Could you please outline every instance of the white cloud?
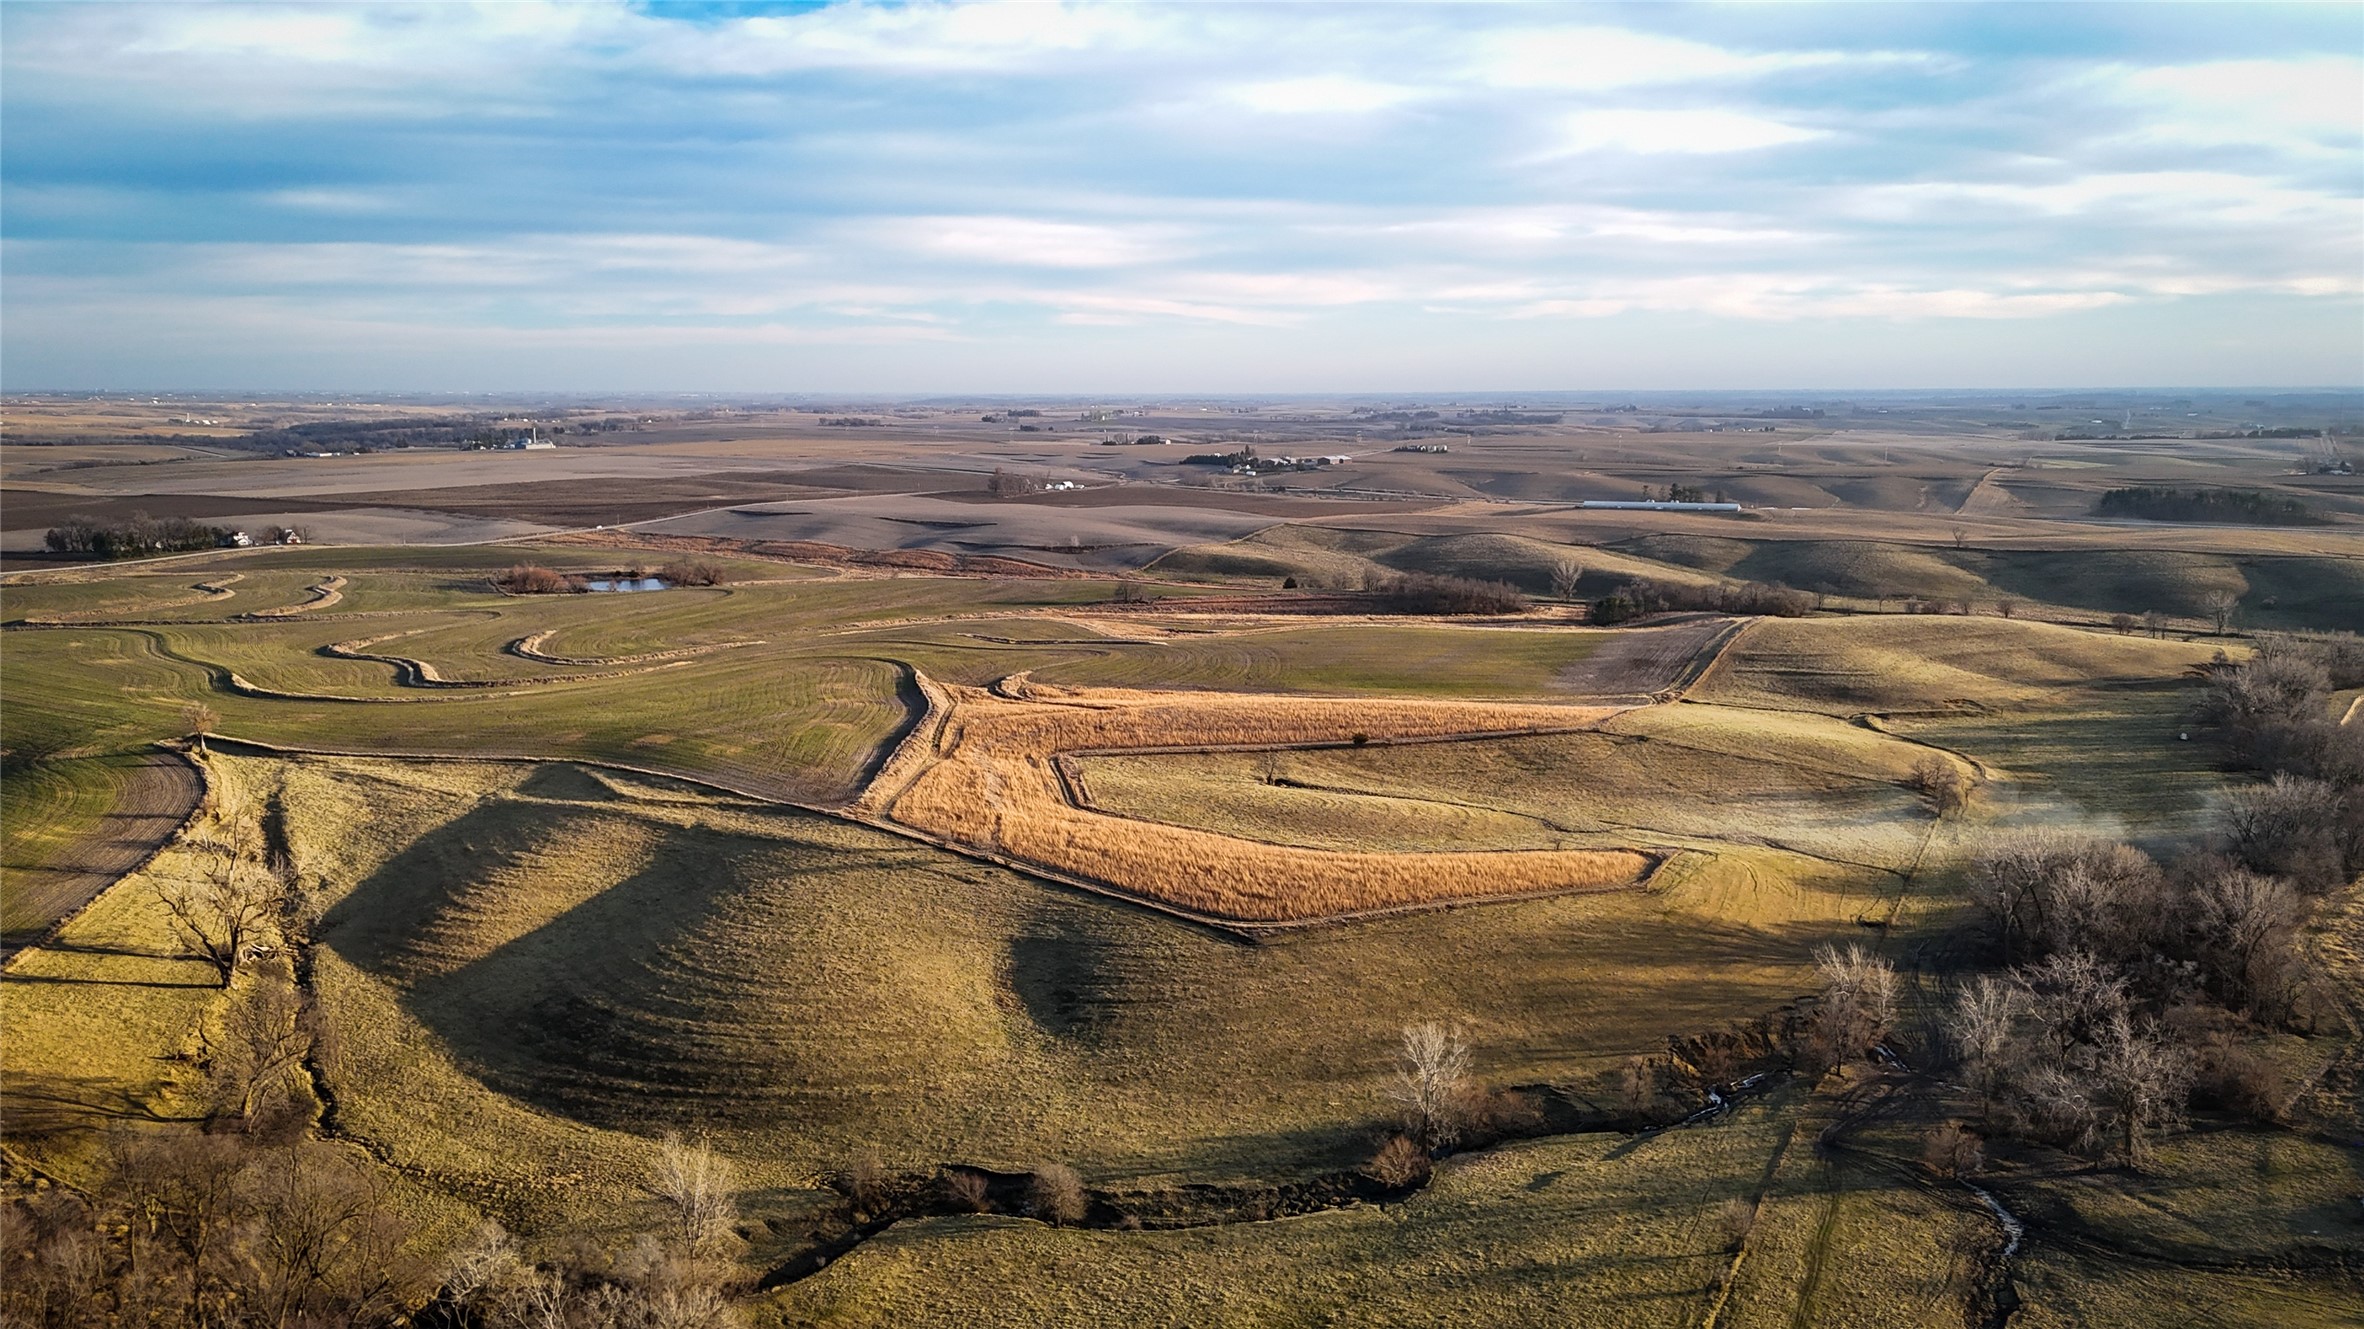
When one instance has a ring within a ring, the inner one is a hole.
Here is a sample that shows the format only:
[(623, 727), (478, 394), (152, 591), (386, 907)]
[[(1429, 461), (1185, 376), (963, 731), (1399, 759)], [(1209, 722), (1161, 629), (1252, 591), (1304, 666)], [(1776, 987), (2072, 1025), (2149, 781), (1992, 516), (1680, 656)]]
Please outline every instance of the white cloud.
[(2331, 151), (2352, 155), (2364, 130), (2364, 61), (2353, 57), (2318, 56), (2300, 59), (2224, 61), (2113, 72), (2104, 78), (2120, 95), (2151, 114), (2142, 136), (2194, 144), (2264, 144), (2311, 153)]
[(1600, 283), (1579, 294), (1532, 301), (1509, 311), (1513, 318), (1607, 318), (1635, 311), (1691, 313), (1751, 321), (1793, 321), (1809, 318), (1952, 319), (2015, 319), (2043, 317), (2125, 303), (2131, 296), (2108, 290), (2007, 291), (1864, 281), (1847, 276), (1732, 273), (1714, 276)]
[(1896, 56), (1853, 56), (1831, 51), (1748, 53), (1692, 41), (1606, 27), (1577, 27), (1519, 30), (1488, 35), (1478, 43), (1479, 59), (1469, 73), (1478, 81), (1499, 86), (1599, 91), (1657, 84), (1717, 82), (1793, 68), (1834, 65), (1852, 59), (1892, 59)]
[(888, 219), (863, 225), (860, 234), (878, 237), (891, 244), (941, 257), (1006, 265), (1081, 269), (1119, 267), (1159, 262), (1179, 256), (1182, 251), (1175, 228), (1143, 225), (1105, 226), (1006, 216), (944, 216)]
[(1825, 132), (1743, 112), (1713, 109), (1619, 109), (1577, 112), (1559, 121), (1559, 141), (1550, 156), (1610, 150), (1638, 153), (1713, 154), (1755, 150), (1826, 137)]
[(1860, 215), (1886, 220), (1909, 220), (1950, 213), (1958, 215), (1963, 205), (2060, 217), (2116, 210), (2179, 226), (2202, 222), (2265, 222), (2302, 221), (2351, 229), (2364, 218), (2364, 201), (2287, 186), (2253, 176), (2219, 171), (2155, 171), (2151, 172), (2097, 172), (2044, 183), (1935, 181), (1865, 187), (1852, 194), (1851, 207)]
[(1318, 76), (1236, 85), (1226, 90), (1228, 99), (1256, 111), (1284, 114), (1325, 113), (1366, 113), (1388, 109), (1423, 96), (1421, 89), (1337, 75)]

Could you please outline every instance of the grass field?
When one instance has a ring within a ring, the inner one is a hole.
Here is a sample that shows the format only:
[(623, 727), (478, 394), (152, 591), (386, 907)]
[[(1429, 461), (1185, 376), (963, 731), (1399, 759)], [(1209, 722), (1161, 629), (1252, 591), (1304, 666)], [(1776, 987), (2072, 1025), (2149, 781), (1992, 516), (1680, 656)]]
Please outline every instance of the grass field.
[(1276, 783), (1265, 783), (1254, 754), (1090, 758), (1082, 764), (1086, 784), (1098, 806), (1124, 814), (1308, 847), (1399, 851), (1442, 844), (1474, 849), (1524, 849), (1619, 842), (1709, 847), (1750, 843), (1838, 863), (1902, 872), (1910, 868), (1929, 830), (1924, 804), (1902, 782), (1925, 748), (1830, 720), (1704, 705), (1627, 710), (1591, 733), (1374, 749), (1327, 749), (1286, 753)]
[[(854, 800), (932, 692), (935, 713), (863, 805), (1014, 867), (836, 816), (589, 764), (270, 756), (224, 744), (210, 763), (251, 814), (273, 805), (320, 925), (309, 978), (337, 1037), (319, 1066), (338, 1129), (404, 1177), (404, 1203), (445, 1230), (490, 1213), (541, 1243), (578, 1231), (618, 1238), (656, 1219), (642, 1180), (663, 1130), (702, 1134), (741, 1169), (750, 1268), (781, 1257), (830, 1201), (821, 1179), (872, 1153), (891, 1171), (1068, 1163), (1108, 1191), (1279, 1183), (1361, 1164), (1384, 1123), (1400, 1028), (1434, 1018), (1464, 1031), (1479, 1081), (1608, 1105), (1625, 1059), (1768, 1016), (1815, 990), (1814, 947), (1866, 939), (1901, 957), (1949, 946), (1961, 854), (1988, 827), (2072, 823), (2158, 839), (2191, 835), (2223, 793), (2205, 746), (2175, 738), (2212, 642), (2163, 641), (2023, 620), (1854, 616), (1754, 622), (1680, 701), (1634, 706), (1724, 640), (1722, 622), (1609, 632), (1550, 622), (1292, 621), (1109, 607), (1110, 583), (834, 576), (762, 562), (731, 587), (635, 596), (500, 597), (482, 579), (520, 551), (270, 551), (151, 573), (53, 577), (40, 612), (168, 619), (143, 626), (12, 630), (0, 638), (5, 740), (71, 751), (5, 788), (11, 877), (101, 817), (127, 753), (179, 729), (187, 701), (216, 707), (224, 735), (306, 748), (606, 760), (823, 804)], [(759, 1308), (777, 1323), (1036, 1323), (1084, 1315), (1149, 1323), (1560, 1321), (1575, 1304), (1600, 1324), (1954, 1324), (1987, 1276), (1994, 1226), (1975, 1201), (1915, 1173), (1916, 1123), (1877, 1124), (1835, 1152), (1812, 1147), (1850, 1086), (1794, 1084), (1713, 1124), (1644, 1137), (1577, 1133), (1461, 1157), (1407, 1201), (1181, 1232), (1069, 1231), (1000, 1216), (903, 1222)], [(2151, 1178), (2028, 1171), (1995, 1183), (2040, 1228), (2018, 1271), (2025, 1323), (2153, 1322), (2193, 1304), (2221, 1322), (2338, 1322), (2354, 1291), (2301, 1256), (2352, 1258), (2350, 1151), (2295, 1135), (2224, 1131), (2180, 1137)], [(88, 1174), (99, 1125), (187, 1118), (198, 1042), (221, 999), (201, 968), (173, 954), (147, 882), (188, 868), (174, 850), (7, 967), (0, 1057), (15, 1157), (67, 1180)], [(1040, 864), (1215, 915), (1268, 921), (1545, 888), (1596, 888), (1242, 938), (1028, 874)], [(1982, 773), (1966, 817), (1940, 824), (1905, 780), (1932, 753)], [(1287, 536), (1326, 558), (1405, 561), (1378, 532)], [(240, 620), (334, 576), (339, 603), (277, 620)], [(1658, 546), (1713, 576), (1762, 550)], [(1468, 569), (1505, 546), (1468, 539), (1418, 555)], [(409, 687), (395, 657), (493, 688)], [(1719, 1210), (1737, 1197), (1756, 1217), (1737, 1264)], [(556, 550), (541, 562), (607, 569), (615, 552)], [(1060, 785), (1057, 753), (1079, 756), (1081, 810)], [(205, 581), (234, 593), (167, 606)]]

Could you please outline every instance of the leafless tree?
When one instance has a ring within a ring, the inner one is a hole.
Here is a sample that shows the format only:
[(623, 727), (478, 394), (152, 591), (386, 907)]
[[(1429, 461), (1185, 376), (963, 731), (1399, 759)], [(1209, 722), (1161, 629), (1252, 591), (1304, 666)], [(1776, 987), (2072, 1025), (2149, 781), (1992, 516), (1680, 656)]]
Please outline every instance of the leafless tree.
[(1816, 950), (1816, 964), (1825, 984), (1817, 1017), (1818, 1031), (1834, 1063), (1863, 1055), (1884, 1037), (1894, 1017), (1899, 980), (1891, 963), (1853, 942), (1843, 949), (1828, 944)]
[(214, 969), (221, 985), (227, 988), (281, 901), (282, 884), (258, 864), (250, 861), (239, 843), (215, 841), (197, 848), (197, 871), (194, 877), (159, 877), (152, 889), (165, 910), (185, 956), (203, 961)]
[(2208, 972), (2212, 987), (2241, 1009), (2264, 1019), (2279, 1016), (2291, 1007), (2298, 978), (2294, 940), (2302, 912), (2299, 898), (2288, 884), (2221, 860), (2201, 864), (2187, 873), (2185, 912), (2193, 954)]
[(1459, 1035), (1440, 1022), (1429, 1021), (1403, 1027), (1401, 1061), (1389, 1094), (1403, 1112), (1407, 1134), (1422, 1146), (1431, 1150), (1451, 1145), (1460, 1135), (1462, 1109), (1467, 1097), (1469, 1052)]
[(1996, 1101), (2016, 1067), (2018, 1025), (2027, 1008), (2026, 993), (2006, 980), (1983, 974), (1962, 987), (1956, 994), (1949, 1024), (1949, 1036), (1967, 1079), (1980, 1095), (1982, 1120), (1991, 1119)]
[(515, 1239), (496, 1220), (484, 1220), (446, 1254), (442, 1275), (442, 1289), (452, 1306), (475, 1317), (481, 1322), (490, 1320), (493, 1308), (511, 1302), (533, 1275)]
[(2213, 622), (2215, 635), (2224, 636), (2239, 606), (2239, 595), (2231, 591), (2220, 591), (2209, 594), (2203, 605)]
[(210, 1324), (237, 1299), (245, 1262), (243, 1245), (250, 1222), (243, 1199), (249, 1152), (236, 1137), (176, 1132), (139, 1131), (111, 1138), (109, 1186), (126, 1218), (135, 1276), (158, 1304), (171, 1307), (172, 1318), (191, 1324)]
[(1939, 818), (1953, 817), (1968, 807), (1975, 781), (1955, 762), (1935, 753), (1923, 757), (1913, 767), (1910, 779), (1913, 787), (1930, 799), (1933, 810)]
[(2224, 827), (2232, 853), (2251, 869), (2289, 878), (2302, 889), (2317, 893), (2346, 881), (2350, 838), (2360, 835), (2347, 805), (2350, 797), (2326, 781), (2276, 774), (2268, 783), (2236, 791), (2227, 802)]
[(1550, 572), (1550, 585), (1552, 593), (1562, 601), (1573, 601), (1584, 570), (1581, 564), (1573, 559), (1561, 559), (1555, 563)]
[(181, 714), (183, 728), (194, 741), (200, 754), (206, 752), (206, 738), (217, 730), (220, 718), (214, 708), (204, 702), (191, 702), (183, 707)]
[(2006, 960), (2038, 958), (2061, 949), (2078, 948), (2122, 955), (2165, 920), (2162, 880), (2154, 862), (2138, 851), (2122, 844), (2039, 831), (2007, 836), (1990, 845), (1976, 857), (1967, 883), (1970, 900), (1994, 925)]
[(2191, 1082), (2190, 1059), (2148, 1029), (2137, 1028), (2128, 1012), (2118, 1011), (2101, 1027), (2091, 1068), (2092, 1100), (2099, 1109), (2100, 1125), (2112, 1132), (2127, 1163), (2140, 1167), (2148, 1158), (2148, 1128), (2179, 1122)]
[(249, 1252), (254, 1271), (253, 1299), (266, 1324), (281, 1326), (339, 1321), (357, 1324), (388, 1323), (424, 1289), (424, 1271), (404, 1252), (408, 1233), (393, 1219), (382, 1173), (332, 1146), (311, 1144), (265, 1151), (248, 1171), (255, 1225)]
[(2159, 610), (2146, 610), (2142, 617), (2143, 625), (2150, 636), (2154, 638), (2164, 638), (2166, 618)]
[(2129, 613), (2120, 612), (2112, 615), (2110, 622), (2112, 629), (2120, 635), (2125, 635), (2131, 632), (2141, 623), (2136, 616)]
[(213, 1061), (224, 1107), (234, 1101), (237, 1120), (251, 1130), (311, 1047), (311, 1019), (290, 977), (272, 976), (251, 984), (242, 997), (230, 1003), (223, 1020), (225, 1038), (214, 1050)]
[(702, 1142), (687, 1142), (670, 1133), (663, 1139), (648, 1183), (650, 1191), (671, 1210), (672, 1228), (681, 1248), (693, 1254), (704, 1255), (719, 1249), (731, 1235), (731, 1224), (735, 1217), (735, 1173), (730, 1164)]
[(2006, 620), (2014, 618), (2019, 606), (2019, 601), (2007, 597), (1997, 600), (1996, 605), (1997, 613)]
[(1269, 786), (1278, 786), (1283, 778), (1284, 765), (1281, 753), (1276, 750), (1269, 750), (1259, 754), (1256, 763), (1257, 776), (1260, 782)]
[(1056, 1162), (1038, 1165), (1031, 1177), (1028, 1194), (1029, 1211), (1035, 1217), (1060, 1226), (1080, 1221), (1086, 1212), (1088, 1197), (1079, 1174), (1071, 1167)]
[(2023, 990), (2030, 1012), (2047, 1037), (2049, 1055), (2054, 1059), (2069, 1057), (2077, 1047), (2094, 1043), (2111, 1020), (2130, 1013), (2131, 1001), (2124, 977), (2113, 968), (2085, 951), (2064, 951), (2013, 971), (2013, 981)]

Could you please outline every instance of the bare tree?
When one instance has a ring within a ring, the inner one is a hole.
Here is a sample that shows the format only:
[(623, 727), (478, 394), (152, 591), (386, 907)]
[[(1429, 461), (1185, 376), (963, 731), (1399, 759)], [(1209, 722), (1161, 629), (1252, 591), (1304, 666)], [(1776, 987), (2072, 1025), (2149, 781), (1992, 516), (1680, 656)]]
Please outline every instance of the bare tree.
[(2007, 597), (1998, 600), (1995, 605), (1999, 615), (2007, 620), (2014, 618), (2019, 606), (2019, 601)]
[(2008, 1082), (2017, 1059), (2016, 1031), (2027, 1006), (2025, 993), (2009, 982), (1984, 974), (1958, 990), (1952, 1009), (1948, 1033), (1967, 1079), (1980, 1095), (1982, 1120), (1991, 1119), (1995, 1103)]
[(651, 1192), (671, 1209), (673, 1230), (682, 1248), (694, 1254), (706, 1254), (720, 1247), (730, 1236), (735, 1213), (735, 1173), (730, 1164), (701, 1142), (684, 1142), (678, 1135), (668, 1134), (663, 1140), (648, 1185)]
[(2239, 594), (2231, 591), (2219, 591), (2209, 594), (2203, 606), (2211, 618), (2216, 636), (2224, 636), (2240, 604)]
[(253, 983), (242, 999), (233, 1002), (224, 1016), (225, 1041), (215, 1052), (214, 1062), (224, 1104), (234, 1099), (238, 1121), (251, 1129), (310, 1049), (310, 1017), (291, 981), (266, 980)]
[(2037, 958), (2062, 949), (2098, 950), (2121, 957), (2167, 921), (2161, 876), (2152, 860), (2129, 846), (2041, 831), (2007, 836), (1980, 852), (1968, 880), (1970, 900), (1994, 925), (2007, 960)]
[(1277, 786), (1282, 782), (1284, 766), (1281, 754), (1278, 750), (1268, 750), (1258, 755), (1256, 763), (1257, 776), (1260, 782), (1270, 786)]
[(1552, 593), (1562, 601), (1573, 601), (1584, 570), (1581, 564), (1573, 559), (1561, 559), (1555, 563), (1550, 572), (1550, 585)]
[(2024, 992), (2030, 1012), (2047, 1036), (2051, 1057), (2068, 1058), (2080, 1045), (2093, 1044), (2111, 1020), (2130, 1013), (2130, 999), (2124, 976), (2086, 951), (2064, 951), (2013, 971), (2013, 980)]
[(2110, 622), (2112, 629), (2120, 635), (2125, 635), (2133, 631), (2139, 624), (2137, 617), (2129, 613), (2120, 612), (2112, 615)]
[(2146, 610), (2142, 616), (2143, 625), (2150, 636), (2154, 638), (2163, 638), (2165, 634), (2166, 617), (2159, 610)]
[(1401, 1061), (1389, 1095), (1403, 1111), (1407, 1133), (1422, 1146), (1431, 1150), (1451, 1145), (1460, 1135), (1462, 1110), (1467, 1099), (1469, 1052), (1459, 1035), (1438, 1022), (1430, 1021), (1403, 1027)]
[(206, 752), (206, 738), (217, 730), (220, 718), (214, 708), (203, 702), (191, 702), (184, 706), (181, 715), (183, 728), (194, 741), (200, 754)]
[(1080, 1221), (1087, 1210), (1088, 1197), (1079, 1174), (1065, 1164), (1047, 1163), (1036, 1167), (1030, 1181), (1028, 1195), (1029, 1212), (1035, 1217), (1060, 1226)]
[(484, 1220), (447, 1253), (442, 1273), (442, 1288), (451, 1305), (481, 1322), (490, 1322), (492, 1307), (508, 1302), (522, 1290), (531, 1273), (514, 1238), (496, 1220)]
[(2100, 1110), (2101, 1124), (2115, 1135), (2125, 1160), (2138, 1167), (2148, 1158), (2147, 1129), (2179, 1122), (2191, 1082), (2190, 1059), (2148, 1029), (2137, 1029), (2128, 1013), (2119, 1010), (2101, 1027), (2091, 1068), (2092, 1100)]
[(1846, 1061), (1867, 1052), (1885, 1036), (1893, 1020), (1899, 981), (1890, 962), (1851, 942), (1844, 950), (1827, 944), (1816, 951), (1816, 962), (1825, 984), (1817, 1019), (1819, 1032), (1834, 1062)]
[(1910, 781), (1914, 788), (1929, 798), (1936, 815), (1941, 819), (1957, 815), (1968, 806), (1974, 787), (1973, 778), (1955, 762), (1933, 752), (1920, 759), (1912, 769)]
[(2224, 815), (2226, 835), (2232, 854), (2253, 870), (2289, 878), (2301, 889), (2316, 893), (2341, 884), (2347, 877), (2349, 837), (2356, 835), (2348, 809), (2351, 798), (2326, 781), (2277, 774), (2267, 783), (2235, 791), (2227, 803)]
[(226, 989), (280, 902), (283, 884), (248, 858), (241, 844), (214, 842), (200, 847), (197, 876), (158, 879), (153, 888), (186, 957), (205, 961), (215, 970), (220, 984)]
[(2298, 976), (2294, 937), (2303, 911), (2298, 896), (2288, 884), (2219, 859), (2206, 862), (2189, 873), (2185, 909), (2192, 949), (2215, 990), (2254, 1016), (2269, 1018), (2285, 1014), (2294, 999)]
[(394, 1219), (382, 1173), (333, 1146), (307, 1145), (266, 1151), (249, 1171), (249, 1203), (256, 1218), (249, 1250), (253, 1273), (252, 1306), (264, 1313), (260, 1323), (278, 1326), (324, 1323), (372, 1324), (390, 1322), (424, 1290), (425, 1271), (405, 1253), (409, 1232)]

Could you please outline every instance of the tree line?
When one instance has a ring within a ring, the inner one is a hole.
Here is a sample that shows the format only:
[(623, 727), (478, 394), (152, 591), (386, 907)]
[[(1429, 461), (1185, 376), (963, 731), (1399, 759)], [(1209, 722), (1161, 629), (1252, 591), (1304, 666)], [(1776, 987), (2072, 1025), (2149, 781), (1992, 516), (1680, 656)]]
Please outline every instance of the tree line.
[(233, 528), (200, 523), (185, 517), (155, 518), (137, 510), (122, 520), (108, 521), (82, 514), (73, 515), (45, 533), (44, 544), (51, 553), (110, 559), (212, 548), (222, 545), (235, 534)]

